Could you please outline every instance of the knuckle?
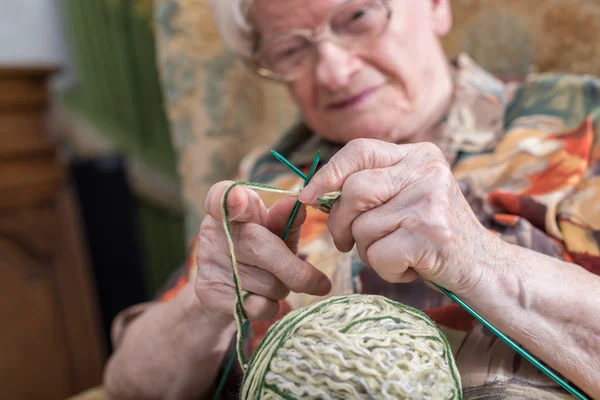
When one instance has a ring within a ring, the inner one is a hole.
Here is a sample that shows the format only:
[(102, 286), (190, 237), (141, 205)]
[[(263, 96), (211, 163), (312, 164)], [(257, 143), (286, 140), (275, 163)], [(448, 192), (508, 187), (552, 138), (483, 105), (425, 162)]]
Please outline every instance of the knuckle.
[(393, 186), (387, 173), (379, 169), (367, 169), (351, 175), (347, 179), (342, 188), (343, 195), (346, 201), (348, 201), (352, 208), (358, 211), (366, 211), (381, 204), (389, 199), (389, 188)]
[(275, 299), (280, 300), (285, 298), (289, 294), (289, 290), (277, 277), (270, 273), (265, 273), (257, 282), (257, 284), (261, 293), (269, 294), (269, 296)]
[(344, 202), (347, 202), (352, 205), (357, 201), (357, 198), (360, 194), (360, 182), (361, 180), (358, 174), (352, 174), (347, 178), (342, 187), (342, 198)]
[(430, 161), (429, 160), (428, 165), (432, 172), (436, 173), (436, 175), (440, 179), (447, 179), (450, 172), (450, 169), (448, 164), (445, 159), (442, 159), (436, 158)]
[(373, 147), (373, 139), (359, 138), (352, 141), (352, 159), (357, 160), (363, 159), (365, 161), (365, 165), (374, 165), (374, 160), (378, 157)]
[(267, 321), (272, 319), (276, 316), (279, 309), (279, 303), (263, 298), (256, 297), (251, 303), (247, 305), (246, 310), (248, 314), (250, 319), (254, 321)]
[(437, 190), (429, 190), (422, 194), (421, 198), (420, 196), (420, 201), (425, 207), (428, 211), (439, 202), (439, 194)]
[(215, 220), (210, 216), (206, 216), (202, 221), (199, 228), (199, 232), (201, 236), (201, 240), (202, 238), (202, 233), (207, 230), (211, 230), (214, 226), (215, 224)]
[(365, 174), (356, 173), (349, 176), (344, 183), (342, 190), (344, 195), (350, 195), (355, 197), (361, 193), (364, 189), (365, 182), (363, 178)]
[(274, 297), (278, 300), (284, 300), (290, 293), (291, 292), (289, 288), (287, 288), (284, 284), (280, 283), (278, 283), (274, 291)]
[(445, 159), (436, 159), (429, 161), (426, 165), (424, 171), (425, 174), (433, 179), (437, 183), (437, 187), (446, 190), (448, 190), (450, 186), (454, 179), (452, 172)]
[(369, 139), (359, 138), (350, 141), (333, 157), (327, 165), (328, 171), (325, 184), (331, 188), (337, 188), (341, 187), (345, 179), (346, 172), (345, 170), (348, 166), (353, 167), (355, 163), (360, 165), (359, 160), (366, 157), (369, 160), (374, 157), (371, 144)]
[(357, 152), (359, 153), (365, 150), (370, 147), (369, 144), (369, 139), (363, 138), (357, 138), (350, 141), (347, 146), (348, 146), (349, 151), (354, 152), (352, 153)]
[[(445, 159), (440, 158), (436, 157), (428, 161), (430, 165), (434, 165), (438, 168), (445, 167), (447, 167), (447, 164), (445, 160)], [(437, 146), (434, 145), (436, 149), (437, 149)]]
[(433, 190), (424, 193), (420, 199), (422, 216), (423, 221), (428, 225), (437, 225), (446, 223), (450, 210), (450, 201), (446, 192), (439, 190)]
[(231, 288), (230, 286), (222, 282), (214, 281), (206, 279), (198, 278), (195, 283), (195, 287), (194, 287), (196, 295), (202, 304), (209, 307), (215, 302), (215, 300), (221, 297), (228, 292)]
[(437, 239), (441, 242), (439, 243), (445, 244), (452, 243), (455, 237), (453, 231), (449, 226), (445, 225), (437, 225), (439, 226), (435, 229), (435, 233), (436, 239)]
[(289, 281), (288, 283), (290, 288), (294, 289), (296, 291), (302, 291), (307, 286), (309, 279), (308, 275), (303, 268), (294, 268), (292, 272), (289, 277)]
[(277, 252), (273, 252), (268, 258), (265, 262), (264, 267), (263, 269), (274, 273), (278, 271), (282, 270), (283, 260), (284, 262), (284, 256), (281, 254)]
[(435, 143), (431, 142), (424, 142), (419, 145), (419, 146), (423, 151), (426, 155), (428, 155), (433, 156), (437, 158), (441, 156), (443, 159), (443, 154), (441, 150)]
[(211, 217), (206, 217), (201, 227), (199, 234), (196, 257), (198, 265), (199, 263), (211, 260), (216, 249), (220, 248), (222, 240), (221, 241), (222, 233), (220, 227), (216, 226), (216, 225)]
[(343, 169), (336, 160), (332, 160), (327, 164), (328, 170), (328, 174), (326, 175), (325, 182), (326, 187), (331, 188), (339, 188), (342, 184), (344, 180), (344, 173)]
[(260, 256), (264, 249), (264, 240), (261, 241), (262, 233), (255, 224), (242, 224), (236, 232), (236, 248), (241, 254), (246, 261), (254, 261), (260, 258)]

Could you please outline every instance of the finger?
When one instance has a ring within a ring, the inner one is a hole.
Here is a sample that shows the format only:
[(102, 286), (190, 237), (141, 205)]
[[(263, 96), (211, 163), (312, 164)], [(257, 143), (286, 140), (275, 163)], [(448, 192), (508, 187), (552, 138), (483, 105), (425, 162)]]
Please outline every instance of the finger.
[(363, 213), (380, 206), (393, 199), (402, 188), (403, 180), (400, 176), (401, 170), (396, 166), (386, 168), (362, 170), (351, 175), (344, 183), (341, 197), (331, 210), (328, 220), (328, 226), (337, 248), (344, 253), (351, 250), (355, 241), (352, 230), (353, 221)]
[[(241, 282), (241, 289), (255, 293), (275, 301), (283, 299), (289, 294), (289, 288), (274, 275), (268, 271), (237, 261), (238, 276)], [(198, 278), (208, 281), (219, 282), (226, 284), (230, 286), (234, 286), (231, 260), (228, 251), (219, 249), (220, 245), (216, 244), (208, 250), (203, 251), (198, 258)]]
[[(203, 233), (200, 237), (197, 254), (198, 278), (207, 281), (220, 282), (234, 287), (230, 253), (225, 238), (225, 233), (214, 220), (210, 219), (204, 225)], [(269, 271), (244, 263), (245, 254), (240, 254), (240, 244), (233, 243), (236, 249), (237, 267), (242, 289), (261, 295), (272, 300), (284, 299), (289, 293), (289, 288), (279, 279)], [(235, 242), (241, 231), (240, 227), (248, 224), (232, 224)]]
[[(264, 297), (274, 301), (285, 299), (291, 290), (279, 279), (273, 274), (265, 270), (252, 266), (241, 263), (238, 266), (238, 275), (240, 279), (242, 288), (244, 290)], [(226, 274), (225, 278), (233, 285), (231, 274), (231, 269), (227, 270), (223, 270)]]
[(423, 251), (422, 246), (418, 246), (412, 235), (401, 227), (394, 232), (375, 242), (366, 250), (366, 257), (370, 266), (377, 272), (380, 277), (388, 282), (395, 283), (405, 283), (413, 281), (419, 276), (413, 268), (420, 261), (415, 257)]
[(416, 145), (410, 144), (400, 145), (396, 145), (373, 139), (357, 139), (350, 142), (334, 155), (330, 161), (317, 172), (310, 182), (302, 191), (299, 197), (300, 201), (309, 205), (316, 205), (316, 197), (329, 192), (340, 190), (343, 186), (346, 179), (352, 174), (364, 169), (383, 168), (397, 164), (413, 151)]
[(247, 315), (250, 320), (255, 321), (269, 321), (274, 319), (279, 311), (280, 305), (278, 301), (274, 301), (258, 295), (252, 295), (244, 301), (244, 306)]
[(391, 234), (401, 227), (406, 223), (406, 219), (410, 215), (414, 216), (413, 207), (424, 197), (422, 187), (410, 186), (391, 199), (383, 204), (357, 216), (352, 223), (351, 230), (353, 239), (356, 241), (358, 254), (363, 261), (366, 259), (366, 253), (368, 248), (375, 242)]
[[(267, 211), (259, 195), (254, 191), (242, 186), (236, 186), (227, 193), (227, 208), (229, 221), (234, 222), (248, 222), (263, 223), (266, 221)], [(222, 207), (223, 195), (233, 183), (232, 181), (222, 181), (212, 186), (207, 196), (205, 203), (205, 209), (208, 215), (218, 221), (222, 221)]]
[[(297, 200), (298, 199), (289, 197), (278, 201), (269, 209), (267, 228), (275, 234), (281, 237), (283, 234)], [(302, 204), (290, 229), (294, 230), (300, 228), (306, 219), (306, 206)]]
[[(205, 309), (211, 312), (223, 315), (233, 315), (234, 309), (236, 302), (236, 295), (233, 287), (224, 283), (197, 280), (195, 287), (196, 294), (202, 305)], [(259, 295), (253, 295), (244, 300), (244, 308), (249, 319), (253, 321), (265, 321), (272, 320), (277, 314), (279, 310), (279, 302), (271, 300)]]
[[(297, 199), (293, 198), (286, 198), (275, 203), (269, 210), (267, 228), (277, 236), (282, 237), (286, 228)], [(301, 228), (306, 219), (307, 214), (305, 205), (301, 205), (291, 227), (286, 243), (291, 250), (295, 253), (297, 250), (297, 245), (299, 240)]]
[(265, 227), (255, 224), (240, 224), (236, 228), (234, 237), (238, 238), (235, 244), (236, 254), (239, 261), (249, 265), (254, 265), (272, 273), (294, 292), (321, 295), (327, 294), (331, 288), (331, 283), (326, 275), (307, 262), (300, 259), (276, 236)]

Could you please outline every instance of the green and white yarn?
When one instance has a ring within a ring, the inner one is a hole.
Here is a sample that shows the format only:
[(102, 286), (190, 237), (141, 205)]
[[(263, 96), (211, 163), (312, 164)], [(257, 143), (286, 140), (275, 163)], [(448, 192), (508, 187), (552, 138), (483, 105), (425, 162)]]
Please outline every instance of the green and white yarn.
[[(429, 317), (415, 309), (380, 296), (368, 295), (356, 295), (332, 297), (290, 313), (270, 328), (247, 364), (243, 352), (243, 343), (248, 324), (243, 302), (251, 293), (242, 291), (226, 204), (227, 196), (232, 188), (239, 185), (256, 190), (297, 196), (299, 192), (289, 191), (266, 185), (249, 182), (236, 182), (227, 189), (222, 198), (223, 225), (227, 234), (237, 298), (234, 313), (238, 329), (237, 346), (238, 361), (245, 371), (240, 398), (251, 400), (258, 399), (463, 399), (460, 378), (446, 337)], [(319, 197), (320, 208), (327, 213), (340, 195), (338, 191)]]
[(419, 311), (380, 296), (364, 295), (351, 295), (330, 298), (290, 313), (270, 329), (252, 357), (242, 387), (240, 399), (461, 399), (462, 395), (459, 375), (448, 343), (444, 335), (426, 315)]

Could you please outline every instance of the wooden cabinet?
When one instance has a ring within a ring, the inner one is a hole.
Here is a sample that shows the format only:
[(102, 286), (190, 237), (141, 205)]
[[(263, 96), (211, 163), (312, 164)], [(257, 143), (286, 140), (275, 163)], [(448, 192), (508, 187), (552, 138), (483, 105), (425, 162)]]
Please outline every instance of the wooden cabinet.
[(34, 69), (0, 68), (0, 399), (62, 399), (100, 383), (105, 354), (100, 338), (96, 302), (76, 202), (70, 187), (66, 170), (57, 157), (56, 147), (47, 137), (46, 122), (49, 94), (47, 82), (52, 70)]

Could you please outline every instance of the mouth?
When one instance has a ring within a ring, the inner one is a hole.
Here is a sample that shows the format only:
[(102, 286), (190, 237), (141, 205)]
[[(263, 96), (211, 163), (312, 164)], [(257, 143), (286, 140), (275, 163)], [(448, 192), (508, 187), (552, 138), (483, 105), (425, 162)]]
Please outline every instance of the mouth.
[(382, 87), (381, 84), (380, 86), (376, 86), (368, 89), (358, 94), (358, 95), (347, 98), (341, 101), (329, 103), (326, 107), (328, 110), (337, 111), (347, 109), (357, 105), (363, 102)]

